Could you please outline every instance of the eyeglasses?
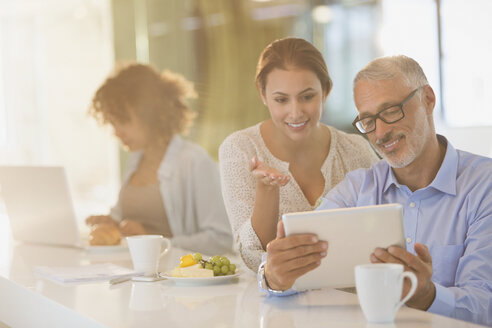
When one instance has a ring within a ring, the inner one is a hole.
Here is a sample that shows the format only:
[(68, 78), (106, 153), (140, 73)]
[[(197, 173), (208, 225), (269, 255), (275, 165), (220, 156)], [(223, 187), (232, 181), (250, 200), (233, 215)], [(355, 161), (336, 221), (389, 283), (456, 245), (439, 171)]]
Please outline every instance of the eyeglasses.
[(361, 119), (356, 118), (352, 124), (360, 133), (365, 134), (372, 132), (376, 129), (376, 119), (379, 118), (384, 122), (388, 124), (392, 124), (404, 118), (405, 116), (403, 109), (404, 104), (410, 100), (418, 90), (423, 87), (419, 87), (414, 90), (399, 104), (391, 106), (382, 110), (375, 115), (368, 116)]

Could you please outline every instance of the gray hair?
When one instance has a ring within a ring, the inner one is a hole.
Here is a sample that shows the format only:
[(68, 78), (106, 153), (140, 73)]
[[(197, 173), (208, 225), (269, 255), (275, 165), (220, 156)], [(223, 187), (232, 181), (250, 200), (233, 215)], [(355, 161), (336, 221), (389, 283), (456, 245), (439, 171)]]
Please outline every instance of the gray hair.
[(365, 66), (356, 76), (353, 83), (354, 88), (358, 81), (365, 79), (370, 81), (389, 80), (401, 78), (406, 85), (411, 88), (415, 88), (424, 86), (428, 84), (427, 79), (420, 65), (412, 58), (402, 55), (398, 55), (394, 56), (389, 56), (377, 58)]

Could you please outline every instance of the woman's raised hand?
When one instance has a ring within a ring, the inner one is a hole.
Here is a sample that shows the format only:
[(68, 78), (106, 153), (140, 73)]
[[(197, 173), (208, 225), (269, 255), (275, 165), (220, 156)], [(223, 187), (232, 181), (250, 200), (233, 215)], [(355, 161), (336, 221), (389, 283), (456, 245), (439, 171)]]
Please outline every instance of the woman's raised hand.
[(278, 187), (285, 186), (290, 180), (290, 175), (281, 173), (281, 172), (274, 168), (269, 167), (268, 165), (258, 160), (257, 156), (254, 156), (251, 160), (249, 166), (250, 170), (257, 181), (262, 183), (268, 186), (280, 186)]

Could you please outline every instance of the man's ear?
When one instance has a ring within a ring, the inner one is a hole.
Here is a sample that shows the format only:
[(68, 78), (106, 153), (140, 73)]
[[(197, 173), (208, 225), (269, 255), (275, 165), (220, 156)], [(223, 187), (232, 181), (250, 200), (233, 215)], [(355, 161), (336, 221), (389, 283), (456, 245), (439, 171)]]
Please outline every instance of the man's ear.
[(434, 92), (431, 86), (427, 85), (423, 87), (422, 94), (422, 101), (425, 106), (427, 114), (431, 115), (432, 114), (435, 107), (436, 101), (436, 97)]

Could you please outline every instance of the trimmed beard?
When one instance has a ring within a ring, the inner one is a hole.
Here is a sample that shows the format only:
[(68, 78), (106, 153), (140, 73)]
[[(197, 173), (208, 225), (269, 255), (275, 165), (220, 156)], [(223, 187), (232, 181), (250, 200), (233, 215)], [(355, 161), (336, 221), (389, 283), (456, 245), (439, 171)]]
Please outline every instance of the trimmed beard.
[[(411, 164), (422, 151), (426, 140), (428, 140), (430, 131), (427, 120), (425, 119), (426, 115), (417, 115), (413, 130), (409, 134), (399, 133), (395, 135), (391, 132), (383, 138), (376, 140), (375, 145), (376, 145), (375, 150), (392, 168), (403, 168)], [(407, 144), (407, 151), (396, 158), (387, 155), (379, 149), (379, 145), (383, 144), (393, 139), (404, 137)], [(416, 110), (421, 110), (425, 112), (425, 108), (420, 107)]]

